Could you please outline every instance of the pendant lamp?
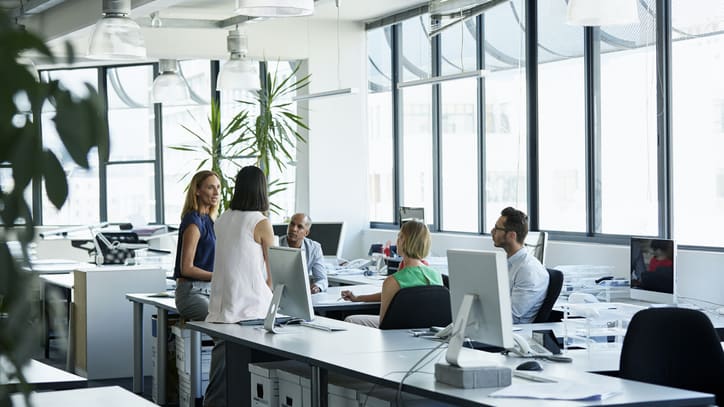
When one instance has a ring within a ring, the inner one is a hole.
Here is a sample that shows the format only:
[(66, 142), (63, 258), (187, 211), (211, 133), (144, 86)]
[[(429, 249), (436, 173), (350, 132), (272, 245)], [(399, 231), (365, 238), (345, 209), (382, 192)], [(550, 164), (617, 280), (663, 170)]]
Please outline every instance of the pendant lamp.
[(130, 60), (146, 58), (146, 50), (140, 27), (135, 21), (128, 17), (131, 9), (131, 0), (103, 0), (103, 17), (97, 22), (89, 44), (88, 58), (108, 60)]
[(314, 0), (236, 0), (236, 6), (235, 13), (253, 17), (283, 17), (304, 16), (313, 14), (314, 10)]
[(217, 90), (221, 91), (244, 90), (260, 90), (260, 80), (256, 65), (246, 59), (247, 53), (247, 36), (236, 29), (229, 31), (227, 38), (227, 48), (230, 54), (229, 60), (223, 66), (217, 78)]
[(170, 59), (160, 59), (159, 64), (160, 74), (154, 80), (151, 89), (151, 99), (153, 103), (174, 104), (182, 104), (188, 101), (189, 97), (189, 90), (187, 85), (183, 78), (178, 73), (177, 61)]

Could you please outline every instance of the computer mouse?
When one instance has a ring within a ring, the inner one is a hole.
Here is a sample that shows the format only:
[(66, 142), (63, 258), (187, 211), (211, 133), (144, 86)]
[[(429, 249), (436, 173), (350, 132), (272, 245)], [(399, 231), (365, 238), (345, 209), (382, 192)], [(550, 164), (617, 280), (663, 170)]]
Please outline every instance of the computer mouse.
[(523, 363), (522, 363), (516, 367), (516, 370), (529, 371), (542, 371), (543, 369), (539, 362), (532, 360), (531, 361), (527, 361)]

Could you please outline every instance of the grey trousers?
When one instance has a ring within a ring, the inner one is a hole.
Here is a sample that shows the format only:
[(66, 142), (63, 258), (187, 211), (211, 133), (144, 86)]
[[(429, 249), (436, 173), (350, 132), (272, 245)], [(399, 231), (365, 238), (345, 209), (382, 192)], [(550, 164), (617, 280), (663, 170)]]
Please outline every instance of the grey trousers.
[(380, 321), (378, 315), (365, 315), (359, 314), (361, 315), (351, 315), (345, 318), (345, 322), (353, 323), (369, 327), (379, 328)]
[(227, 403), (227, 387), (226, 368), (225, 341), (218, 339), (214, 339), (214, 346), (212, 350), (212, 354), (210, 366), (209, 381), (204, 397), (203, 404), (204, 407), (226, 407)]
[(200, 281), (177, 281), (175, 293), (175, 301), (177, 309), (180, 315), (187, 320), (194, 321), (203, 321), (206, 317), (208, 313), (210, 282)]

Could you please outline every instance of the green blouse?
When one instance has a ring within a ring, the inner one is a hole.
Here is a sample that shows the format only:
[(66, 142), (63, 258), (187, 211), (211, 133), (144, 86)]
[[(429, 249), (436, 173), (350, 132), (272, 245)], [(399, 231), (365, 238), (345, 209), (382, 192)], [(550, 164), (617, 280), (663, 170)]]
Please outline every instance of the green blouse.
[(401, 289), (411, 287), (429, 285), (443, 285), (441, 274), (436, 270), (424, 265), (418, 266), (408, 266), (391, 275), (398, 283)]

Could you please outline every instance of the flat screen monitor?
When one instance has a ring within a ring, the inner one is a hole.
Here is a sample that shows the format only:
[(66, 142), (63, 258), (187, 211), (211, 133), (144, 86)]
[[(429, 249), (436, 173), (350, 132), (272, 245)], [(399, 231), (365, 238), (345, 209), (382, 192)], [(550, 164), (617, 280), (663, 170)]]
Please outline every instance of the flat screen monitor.
[(459, 352), (465, 338), (501, 348), (512, 349), (514, 345), (510, 294), (507, 261), (504, 253), (495, 251), (453, 250), (447, 251), (452, 313), (454, 323), (446, 359), (451, 365), (460, 366)]
[(293, 318), (309, 321), (314, 318), (313, 305), (310, 292), (310, 286), (306, 260), (304, 253), (300, 249), (281, 247), (270, 247), (268, 258), (272, 283), (274, 287), (274, 295), (269, 312), (272, 316), (272, 324), (277, 312)]
[(400, 207), (399, 211), (400, 215), (400, 223), (403, 224), (410, 220), (414, 220), (425, 224), (424, 208), (420, 207)]
[[(344, 222), (313, 222), (310, 231), (308, 238), (317, 242), (321, 245), (323, 254), (326, 257), (341, 258), (344, 239)], [(283, 236), (287, 234), (287, 224), (275, 224), (273, 226), (274, 236)]]
[(631, 266), (630, 285), (631, 298), (646, 301), (671, 304), (675, 302), (675, 282), (676, 246), (674, 240), (632, 237), (630, 243), (630, 262)]

